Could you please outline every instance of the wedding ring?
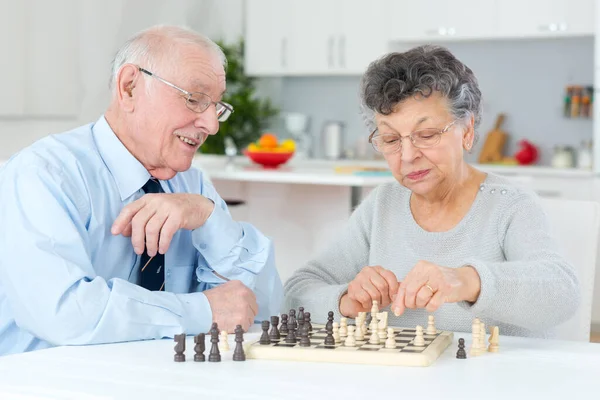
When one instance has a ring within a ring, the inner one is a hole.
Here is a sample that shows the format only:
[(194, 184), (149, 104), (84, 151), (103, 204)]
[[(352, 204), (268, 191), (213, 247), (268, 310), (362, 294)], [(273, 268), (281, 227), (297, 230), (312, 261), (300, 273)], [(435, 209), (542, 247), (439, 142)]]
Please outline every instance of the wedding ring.
[(423, 285), (428, 288), (432, 293), (433, 294), (435, 294), (435, 292), (432, 287), (428, 284)]

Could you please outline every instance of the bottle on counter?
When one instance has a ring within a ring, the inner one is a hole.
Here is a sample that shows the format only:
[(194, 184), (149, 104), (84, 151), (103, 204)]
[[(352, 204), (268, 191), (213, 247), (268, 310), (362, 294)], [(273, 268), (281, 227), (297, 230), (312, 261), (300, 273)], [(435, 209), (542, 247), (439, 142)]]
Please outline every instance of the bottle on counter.
[(592, 169), (593, 163), (593, 148), (591, 139), (589, 142), (583, 141), (577, 155), (577, 167), (580, 169)]

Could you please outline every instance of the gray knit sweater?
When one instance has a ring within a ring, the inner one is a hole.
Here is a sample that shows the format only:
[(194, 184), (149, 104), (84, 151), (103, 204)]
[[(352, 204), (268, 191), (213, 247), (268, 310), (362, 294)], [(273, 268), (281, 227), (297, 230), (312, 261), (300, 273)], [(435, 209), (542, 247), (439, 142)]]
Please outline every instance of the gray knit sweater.
[[(400, 282), (420, 259), (449, 267), (474, 266), (481, 279), (481, 293), (475, 304), (465, 302), (444, 304), (434, 313), (437, 329), (470, 333), (473, 317), (479, 317), (487, 326), (498, 325), (502, 335), (553, 337), (553, 327), (572, 316), (580, 302), (578, 281), (572, 265), (561, 254), (560, 247), (548, 233), (546, 217), (534, 193), (514, 186), (499, 176), (488, 174), (467, 214), (454, 228), (444, 232), (426, 232), (413, 219), (409, 204), (411, 191), (397, 183), (385, 184), (373, 190), (354, 212), (345, 228), (322, 253), (295, 272), (285, 284), (286, 299), (284, 309), (302, 307), (311, 312), (312, 321), (324, 322), (328, 311), (334, 311), (336, 320), (340, 318), (339, 299), (346, 292), (349, 282), (366, 266), (379, 265), (394, 272)], [(404, 327), (427, 326), (428, 312), (423, 309), (408, 309), (399, 318), (389, 313), (389, 325)]]

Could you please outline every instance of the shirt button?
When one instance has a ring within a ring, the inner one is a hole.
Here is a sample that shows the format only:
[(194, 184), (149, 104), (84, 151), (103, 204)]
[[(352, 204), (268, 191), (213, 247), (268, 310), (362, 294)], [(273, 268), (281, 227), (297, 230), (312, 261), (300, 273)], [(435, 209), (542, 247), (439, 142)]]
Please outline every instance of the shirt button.
[(171, 270), (169, 269), (171, 268), (167, 269), (166, 275), (169, 276), (171, 275)]
[(201, 243), (199, 246), (199, 248), (203, 250), (207, 248), (207, 245), (205, 243)]

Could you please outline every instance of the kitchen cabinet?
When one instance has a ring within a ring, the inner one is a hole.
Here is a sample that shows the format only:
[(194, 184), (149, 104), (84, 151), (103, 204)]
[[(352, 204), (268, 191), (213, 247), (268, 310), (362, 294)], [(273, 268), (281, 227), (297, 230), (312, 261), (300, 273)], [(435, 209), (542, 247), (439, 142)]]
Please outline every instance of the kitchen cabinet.
[(0, 67), (0, 76), (2, 76), (2, 100), (0, 100), (0, 116), (21, 118), (40, 117), (62, 118), (78, 116), (81, 99), (81, 79), (79, 65), (79, 40), (80, 2), (76, 0), (58, 0), (51, 2), (40, 0), (28, 0), (16, 1), (0, 0), (0, 46), (4, 53), (5, 62)]
[(387, 29), (384, 17), (386, 13), (383, 0), (376, 0), (366, 4), (357, 0), (333, 0), (329, 1), (307, 0), (292, 0), (284, 2), (269, 0), (259, 0), (246, 3), (246, 42), (245, 67), (248, 74), (253, 76), (270, 75), (328, 75), (361, 74), (369, 63), (387, 50)]

